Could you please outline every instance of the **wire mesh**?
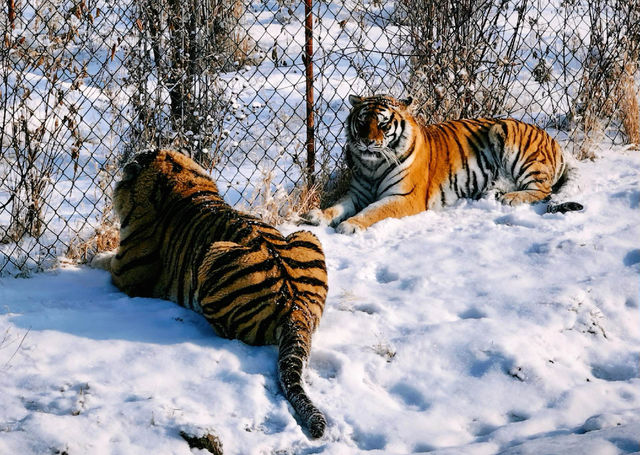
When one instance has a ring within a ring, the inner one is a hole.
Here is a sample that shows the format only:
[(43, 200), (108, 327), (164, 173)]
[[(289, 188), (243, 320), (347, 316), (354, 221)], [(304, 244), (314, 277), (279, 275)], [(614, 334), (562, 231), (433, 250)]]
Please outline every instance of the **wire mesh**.
[[(228, 203), (260, 213), (265, 205), (277, 211), (312, 180), (322, 184), (334, 177), (342, 164), (343, 124), (349, 111), (348, 94), (388, 93), (414, 97), (414, 110), (426, 123), (461, 117), (511, 116), (533, 122), (553, 132), (580, 158), (589, 157), (596, 143), (640, 143), (638, 120), (638, 57), (640, 50), (640, 7), (635, 0), (478, 0), (314, 1), (308, 22), (303, 2), (268, 0), (241, 2), (237, 0), (5, 0), (0, 22), (4, 31), (0, 51), (1, 130), (0, 139), (0, 274), (19, 274), (49, 267), (65, 256), (79, 259), (96, 250), (116, 246), (117, 223), (111, 211), (110, 194), (121, 165), (141, 150), (166, 146), (184, 151), (209, 169)], [(305, 51), (305, 23), (313, 29), (312, 80), (307, 78)], [(315, 123), (308, 122), (307, 101), (311, 102)], [(309, 85), (314, 89), (314, 100), (307, 97)]]

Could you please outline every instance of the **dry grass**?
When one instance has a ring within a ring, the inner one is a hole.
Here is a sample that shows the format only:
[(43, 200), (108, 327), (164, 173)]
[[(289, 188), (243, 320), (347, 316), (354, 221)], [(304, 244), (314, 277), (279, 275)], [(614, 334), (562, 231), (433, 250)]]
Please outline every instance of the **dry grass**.
[(318, 206), (322, 196), (318, 183), (310, 186), (308, 185), (303, 186), (298, 192), (294, 191), (294, 204), (291, 205), (291, 214), (305, 213)]
[(636, 62), (628, 62), (622, 73), (620, 82), (618, 86), (619, 112), (621, 119), (624, 132), (629, 144), (635, 144), (636, 148), (640, 148), (640, 110), (638, 100), (638, 90), (637, 90), (634, 76), (638, 69)]
[(103, 202), (101, 213), (97, 221), (98, 225), (93, 232), (88, 238), (82, 238), (78, 236), (70, 241), (65, 257), (72, 262), (88, 263), (98, 253), (116, 249), (119, 243), (119, 225), (113, 207), (112, 197), (113, 195), (113, 177), (116, 173), (118, 167), (115, 159), (106, 163), (102, 169), (98, 172), (98, 187), (99, 195)]
[(249, 202), (240, 206), (240, 210), (259, 217), (265, 222), (269, 224), (276, 225), (288, 221), (296, 220), (299, 213), (304, 213), (319, 205), (320, 201), (320, 184), (314, 184), (310, 185), (306, 184), (295, 188), (292, 192), (287, 192), (282, 186), (273, 184), (273, 171), (263, 172), (263, 173), (260, 187)]
[(233, 49), (231, 53), (235, 62), (238, 62), (238, 65), (242, 66), (247, 65), (257, 65), (261, 63), (263, 53), (260, 52), (260, 49), (255, 39), (254, 39), (245, 32), (234, 32), (233, 38), (229, 40), (229, 47)]
[(99, 253), (116, 249), (119, 242), (119, 226), (114, 223), (108, 222), (97, 227), (92, 235), (86, 239), (81, 239), (78, 237), (70, 242), (65, 257), (72, 262), (81, 263), (89, 263), (94, 256)]
[(213, 11), (213, 15), (219, 21), (213, 29), (214, 30), (222, 25), (226, 33), (220, 33), (217, 37), (219, 41), (219, 47), (218, 52), (227, 57), (228, 63), (236, 63), (240, 66), (247, 65), (256, 65), (260, 63), (260, 48), (256, 40), (250, 36), (243, 25), (243, 19), (246, 8), (244, 2), (237, 0), (223, 0), (218, 2), (219, 4)]
[(629, 144), (640, 145), (640, 116), (635, 78), (637, 65), (633, 60), (625, 58), (626, 63), (603, 69), (602, 62), (593, 63), (591, 73), (585, 72), (583, 77), (581, 98), (582, 102), (579, 111), (583, 136), (579, 138), (574, 137), (575, 144), (574, 154), (577, 159), (594, 159), (596, 146), (605, 139), (605, 130), (610, 119), (617, 117), (621, 123), (621, 130)]
[(602, 113), (603, 107), (600, 102), (601, 98), (599, 98), (594, 101), (587, 104), (581, 116), (581, 131), (577, 127), (572, 134), (573, 154), (575, 158), (579, 160), (594, 159), (597, 146), (604, 139), (605, 133), (604, 123), (602, 119)]

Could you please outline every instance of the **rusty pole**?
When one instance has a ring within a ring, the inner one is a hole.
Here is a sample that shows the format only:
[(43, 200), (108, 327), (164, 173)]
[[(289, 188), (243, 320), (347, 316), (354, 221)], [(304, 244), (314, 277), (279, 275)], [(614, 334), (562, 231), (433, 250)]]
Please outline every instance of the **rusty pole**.
[(10, 26), (11, 30), (15, 29), (15, 19), (16, 15), (15, 6), (15, 0), (8, 0), (8, 19)]
[(305, 0), (305, 40), (304, 57), (306, 80), (306, 119), (307, 139), (306, 143), (307, 155), (307, 180), (309, 184), (313, 183), (314, 176), (315, 152), (314, 106), (313, 77), (313, 66), (312, 62), (313, 52), (313, 27), (312, 0)]

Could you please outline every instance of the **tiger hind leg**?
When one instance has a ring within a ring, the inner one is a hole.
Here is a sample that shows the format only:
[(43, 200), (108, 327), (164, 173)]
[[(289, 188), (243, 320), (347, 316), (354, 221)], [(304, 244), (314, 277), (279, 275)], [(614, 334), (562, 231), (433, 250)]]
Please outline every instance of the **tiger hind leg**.
[[(313, 438), (323, 435), (326, 425), (326, 420), (323, 414), (312, 402), (304, 390), (302, 376), (304, 366), (308, 358), (311, 344), (311, 336), (322, 311), (310, 303), (309, 289), (302, 289), (304, 284), (312, 281), (306, 276), (296, 277), (298, 291), (306, 296), (297, 295), (292, 302), (282, 301), (282, 293), (273, 294), (277, 289), (264, 285), (269, 279), (267, 271), (255, 266), (270, 260), (269, 256), (260, 257), (261, 252), (230, 242), (215, 242), (209, 249), (199, 272), (200, 294), (204, 290), (206, 295), (201, 295), (202, 312), (219, 335), (229, 338), (237, 338), (249, 344), (278, 344), (278, 369), (279, 381), (285, 396)], [(317, 238), (309, 232), (301, 231), (287, 237), (288, 247), (281, 250), (282, 257), (292, 260), (289, 256), (295, 254), (296, 260), (308, 266), (301, 269), (310, 272), (317, 268), (317, 256), (322, 254)], [(250, 299), (240, 299), (240, 291), (244, 291)], [(264, 301), (260, 301), (260, 292), (264, 292)], [(326, 289), (321, 289), (323, 302)], [(255, 312), (261, 305), (265, 311)], [(228, 297), (233, 295), (235, 304)], [(255, 337), (260, 331), (260, 338)]]

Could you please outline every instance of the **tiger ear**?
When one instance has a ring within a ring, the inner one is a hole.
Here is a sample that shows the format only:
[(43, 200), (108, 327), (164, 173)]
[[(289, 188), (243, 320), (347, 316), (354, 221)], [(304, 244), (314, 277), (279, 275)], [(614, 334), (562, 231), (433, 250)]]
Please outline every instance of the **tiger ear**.
[(356, 107), (358, 105), (362, 103), (363, 97), (354, 95), (349, 95), (348, 99), (352, 107)]
[(405, 107), (409, 107), (413, 101), (413, 99), (410, 95), (409, 97), (402, 99), (399, 100), (401, 104), (405, 105), (403, 106)]
[(127, 164), (124, 168), (122, 174), (122, 181), (125, 182), (132, 180), (139, 174), (141, 170), (141, 166), (136, 162), (134, 161)]

